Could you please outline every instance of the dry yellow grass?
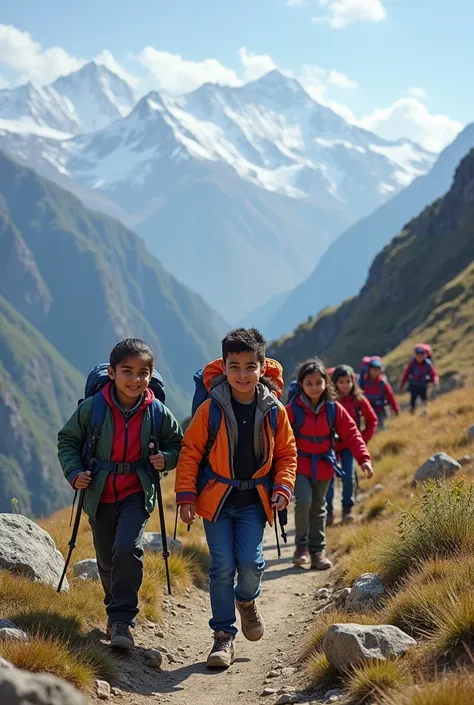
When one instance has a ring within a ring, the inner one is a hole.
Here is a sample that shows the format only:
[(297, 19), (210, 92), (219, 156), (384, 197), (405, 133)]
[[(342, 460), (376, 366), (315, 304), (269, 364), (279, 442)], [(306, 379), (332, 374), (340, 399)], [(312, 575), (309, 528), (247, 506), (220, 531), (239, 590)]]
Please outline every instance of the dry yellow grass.
[(306, 665), (306, 669), (310, 683), (313, 688), (318, 688), (322, 690), (338, 686), (341, 680), (340, 676), (336, 669), (332, 666), (323, 652), (317, 651), (312, 654)]
[(348, 705), (367, 705), (378, 700), (378, 697), (404, 686), (409, 685), (412, 681), (411, 674), (401, 661), (380, 661), (363, 665), (353, 670), (346, 678), (344, 691)]
[(474, 702), (474, 677), (470, 674), (460, 674), (444, 679), (438, 679), (433, 682), (423, 682), (409, 688), (401, 692), (388, 695), (379, 702), (379, 705), (472, 705)]

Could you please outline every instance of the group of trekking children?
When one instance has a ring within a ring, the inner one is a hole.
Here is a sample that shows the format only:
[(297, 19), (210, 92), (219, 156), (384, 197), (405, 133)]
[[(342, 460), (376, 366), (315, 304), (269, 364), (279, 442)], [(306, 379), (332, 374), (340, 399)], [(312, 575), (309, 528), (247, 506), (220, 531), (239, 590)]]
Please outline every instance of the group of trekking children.
[[(208, 668), (228, 668), (235, 659), (236, 611), (240, 614), (242, 634), (250, 641), (261, 640), (265, 624), (257, 605), (264, 570), (263, 545), (264, 528), (295, 498), (296, 544), (293, 563), (319, 571), (332, 567), (325, 553), (326, 509), (329, 523), (333, 521), (334, 475), (343, 477), (343, 518), (350, 520), (353, 502), (354, 457), (369, 478), (374, 474), (367, 445), (383, 414), (373, 389), (380, 383), (381, 363), (373, 357), (360, 379), (365, 398), (351, 368), (343, 365), (333, 370), (332, 378), (319, 358), (306, 361), (299, 368), (297, 378), (291, 385), (287, 408), (280, 401), (283, 390), (282, 366), (265, 355), (265, 340), (256, 329), (238, 329), (231, 331), (222, 341), (222, 356), (194, 376), (196, 385), (192, 418), (184, 436), (178, 422), (165, 404), (164, 386), (154, 367), (153, 353), (147, 344), (136, 338), (125, 339), (112, 349), (109, 364), (97, 367), (88, 378), (85, 397), (58, 435), (58, 455), (64, 474), (74, 489), (84, 491), (84, 511), (89, 516), (107, 615), (106, 633), (114, 649), (134, 649), (132, 630), (138, 613), (138, 595), (143, 577), (143, 533), (155, 502), (159, 473), (176, 468), (176, 500), (182, 522), (191, 525), (198, 514), (203, 521), (211, 558), (210, 579), (211, 618), (209, 623), (215, 637), (207, 662)], [(417, 356), (402, 379), (410, 382), (413, 399), (426, 397), (420, 386), (434, 366)], [(387, 381), (383, 379), (387, 400), (394, 399)]]

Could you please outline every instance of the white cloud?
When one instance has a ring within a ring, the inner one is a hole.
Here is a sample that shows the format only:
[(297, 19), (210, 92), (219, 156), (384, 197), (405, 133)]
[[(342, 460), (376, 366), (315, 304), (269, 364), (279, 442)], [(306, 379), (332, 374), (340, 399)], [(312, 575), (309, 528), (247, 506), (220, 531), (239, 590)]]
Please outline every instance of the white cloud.
[(223, 66), (218, 60), (211, 58), (200, 61), (185, 60), (180, 54), (174, 54), (164, 51), (159, 51), (152, 47), (147, 45), (136, 58), (153, 76), (156, 88), (174, 94), (186, 93), (196, 89), (206, 82), (216, 83), (223, 85), (238, 86), (242, 83), (233, 69)]
[(109, 50), (103, 50), (93, 59), (96, 63), (104, 66), (117, 75), (132, 86), (133, 88), (138, 89), (140, 84), (140, 79), (137, 77), (129, 73), (115, 58)]
[(244, 69), (244, 80), (245, 82), (257, 80), (264, 75), (277, 68), (277, 66), (272, 57), (267, 54), (257, 54), (248, 51), (246, 47), (241, 47), (238, 52), (241, 63)]
[(409, 95), (419, 100), (423, 100), (427, 98), (427, 93), (423, 88), (419, 87), (410, 87), (408, 90)]
[(313, 17), (313, 23), (320, 23), (327, 22), (333, 29), (342, 29), (354, 23), (367, 21), (380, 22), (386, 19), (387, 15), (387, 11), (380, 0), (319, 0), (321, 6), (327, 8), (327, 14), (319, 16)]
[(329, 74), (327, 79), (328, 85), (332, 85), (339, 88), (344, 89), (354, 90), (358, 88), (358, 83), (349, 78), (346, 74), (339, 72), (335, 70), (330, 70)]
[(30, 80), (34, 83), (43, 85), (51, 82), (61, 75), (69, 73), (82, 67), (87, 62), (71, 55), (61, 47), (50, 47), (44, 50), (39, 42), (35, 41), (28, 32), (24, 32), (10, 25), (0, 25), (0, 60), (19, 73), (19, 84)]
[(387, 139), (396, 140), (404, 137), (417, 142), (430, 151), (438, 152), (453, 140), (463, 127), (462, 123), (442, 114), (432, 114), (425, 105), (415, 98), (401, 98), (386, 108), (373, 110), (370, 114), (363, 117), (359, 122), (361, 126)]

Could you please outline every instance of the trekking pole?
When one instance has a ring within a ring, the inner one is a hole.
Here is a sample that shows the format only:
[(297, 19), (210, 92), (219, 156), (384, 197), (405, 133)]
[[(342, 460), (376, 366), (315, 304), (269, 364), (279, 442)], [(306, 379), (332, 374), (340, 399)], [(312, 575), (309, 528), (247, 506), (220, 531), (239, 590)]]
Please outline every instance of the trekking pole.
[[(164, 511), (163, 499), (161, 485), (161, 478), (160, 471), (156, 471), (153, 469), (156, 479), (156, 497), (159, 515), (163, 550), (162, 554), (165, 564), (168, 594), (172, 595), (171, 583), (169, 565), (169, 561), (170, 553), (168, 549), (167, 534)], [(150, 443), (149, 448), (153, 449), (154, 454), (158, 453), (158, 447), (156, 443)]]
[(275, 533), (276, 541), (277, 553), (278, 559), (281, 559), (281, 551), (279, 537), (278, 531), (277, 512), (276, 508), (274, 506), (273, 510), (274, 520)]
[(71, 538), (68, 544), (69, 549), (64, 568), (57, 590), (58, 594), (61, 592), (63, 584), (69, 564), (70, 563), (73, 551), (76, 546), (76, 541), (78, 533), (84, 501), (85, 491), (83, 488), (79, 494), (77, 509)]

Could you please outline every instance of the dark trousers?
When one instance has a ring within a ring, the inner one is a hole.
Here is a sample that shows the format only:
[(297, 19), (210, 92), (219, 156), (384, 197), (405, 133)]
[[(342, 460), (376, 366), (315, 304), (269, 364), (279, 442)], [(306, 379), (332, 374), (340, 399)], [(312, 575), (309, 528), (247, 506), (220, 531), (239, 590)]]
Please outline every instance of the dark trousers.
[(143, 578), (143, 558), (142, 537), (149, 516), (145, 509), (144, 494), (140, 492), (129, 496), (117, 503), (101, 503), (98, 508), (95, 520), (90, 519), (97, 559), (99, 573), (105, 594), (104, 602), (110, 623), (121, 621), (133, 626), (138, 612), (138, 594)]
[(385, 422), (387, 417), (387, 413), (384, 407), (381, 408), (376, 408), (375, 411), (377, 416), (378, 422), (377, 430), (383, 430), (385, 426)]
[(416, 403), (418, 398), (425, 404), (427, 401), (427, 394), (428, 388), (426, 384), (409, 384), (410, 398), (410, 408), (412, 412), (416, 410)]

